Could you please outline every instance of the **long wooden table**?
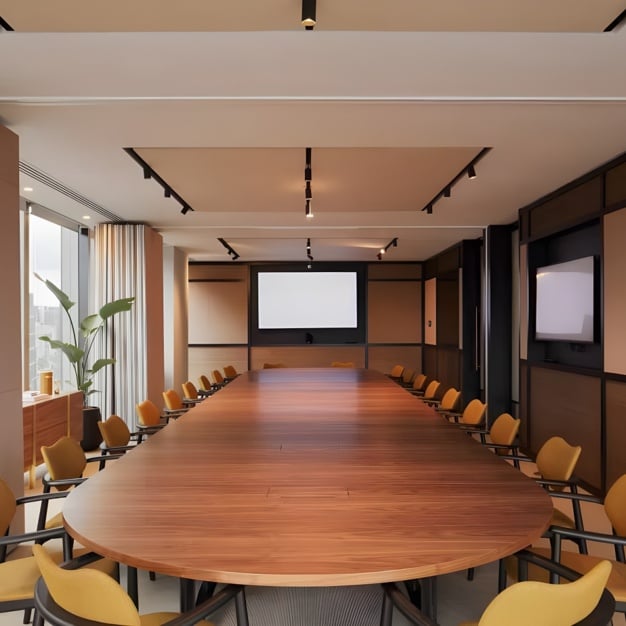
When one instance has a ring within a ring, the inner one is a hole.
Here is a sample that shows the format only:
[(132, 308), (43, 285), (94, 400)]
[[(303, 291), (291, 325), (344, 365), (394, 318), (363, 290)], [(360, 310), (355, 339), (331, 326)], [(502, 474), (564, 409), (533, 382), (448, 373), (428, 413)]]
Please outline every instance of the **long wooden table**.
[(190, 579), (272, 586), (337, 586), (423, 578), (485, 564), (520, 549), (539, 537), (547, 527), (553, 507), (546, 492), (380, 373), (359, 368), (258, 370), (245, 374), (76, 489), (64, 504), (65, 524), (72, 536), (89, 548), (131, 566)]

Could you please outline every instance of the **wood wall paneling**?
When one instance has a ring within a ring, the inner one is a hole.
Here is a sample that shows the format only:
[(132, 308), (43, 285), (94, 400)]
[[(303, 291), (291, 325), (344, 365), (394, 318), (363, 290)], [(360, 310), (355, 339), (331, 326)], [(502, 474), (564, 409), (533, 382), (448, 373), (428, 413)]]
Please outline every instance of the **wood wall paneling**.
[(429, 379), (439, 379), (438, 368), (437, 348), (434, 346), (425, 345), (423, 348), (423, 363), (424, 371), (423, 373), (427, 375)]
[(526, 360), (528, 355), (528, 317), (529, 313), (528, 298), (528, 261), (527, 257), (528, 249), (526, 245), (521, 245), (519, 252), (519, 266), (520, 274), (519, 285), (520, 291), (519, 295), (520, 311), (520, 327), (519, 331), (520, 339), (519, 354), (521, 360)]
[(208, 376), (213, 379), (212, 374), (213, 370), (218, 369), (223, 375), (223, 368), (227, 365), (233, 365), (238, 372), (246, 371), (248, 368), (248, 350), (247, 346), (216, 346), (198, 347), (190, 346), (188, 350), (189, 358), (188, 379), (197, 386), (199, 376), (203, 374)]
[(534, 239), (547, 236), (578, 225), (598, 216), (602, 209), (604, 200), (604, 190), (603, 179), (602, 175), (597, 176), (533, 208), (530, 214), (530, 237)]
[(422, 369), (422, 346), (368, 346), (368, 369), (373, 369), (385, 373), (389, 373), (394, 365), (400, 364), (409, 369), (413, 369), (419, 374)]
[(436, 345), (437, 341), (437, 278), (429, 278), (424, 285), (424, 343), (430, 345)]
[(575, 474), (595, 489), (602, 490), (601, 407), (601, 378), (577, 374), (550, 368), (530, 367), (531, 396), (529, 409), (530, 447), (534, 454), (548, 438), (557, 435), (567, 440), (571, 445), (582, 445), (582, 451)]
[(604, 370), (611, 373), (626, 374), (626, 283), (625, 279), (626, 257), (624, 246), (626, 239), (626, 208), (604, 215), (604, 261), (603, 265), (604, 295)]
[(607, 171), (605, 181), (605, 203), (607, 207), (612, 207), (621, 203), (626, 204), (626, 162), (625, 162)]
[(519, 440), (521, 448), (527, 450), (530, 446), (530, 423), (528, 417), (528, 404), (529, 384), (528, 367), (525, 361), (521, 361), (519, 369), (520, 376), (519, 383), (519, 406), (517, 415), (513, 414), (520, 419)]
[(459, 341), (459, 295), (458, 270), (454, 270), (452, 277), (442, 278), (437, 279), (436, 298), (436, 339), (435, 343), (440, 346), (444, 345), (458, 347)]
[(355, 366), (361, 368), (365, 367), (365, 346), (335, 345), (304, 345), (302, 346), (256, 346), (251, 348), (250, 355), (251, 370), (263, 369), (263, 363), (281, 363), (289, 367), (330, 367), (333, 361), (354, 362)]
[(219, 344), (248, 343), (248, 291), (247, 282), (239, 280), (237, 281), (202, 281), (189, 283), (189, 344)]
[(461, 354), (458, 349), (451, 347), (446, 347), (438, 346), (437, 351), (437, 368), (438, 378), (441, 383), (440, 390), (442, 394), (447, 388), (454, 387), (460, 390), (462, 385), (460, 372), (461, 368), (460, 358)]
[(400, 263), (377, 263), (368, 265), (368, 278), (371, 280), (402, 280), (418, 280), (422, 278), (422, 264)]
[(368, 343), (421, 343), (422, 335), (422, 283), (418, 281), (368, 281)]
[(606, 417), (606, 487), (610, 487), (617, 478), (626, 473), (626, 454), (624, 454), (624, 447), (626, 440), (626, 382), (607, 380), (606, 385), (605, 397)]

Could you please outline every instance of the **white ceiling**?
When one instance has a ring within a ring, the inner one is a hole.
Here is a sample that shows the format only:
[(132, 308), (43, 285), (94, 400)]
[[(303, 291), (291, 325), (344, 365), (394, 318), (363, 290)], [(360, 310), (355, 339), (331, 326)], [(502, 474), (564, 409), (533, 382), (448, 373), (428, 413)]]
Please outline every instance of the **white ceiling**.
[[(316, 30), (306, 32), (299, 26), (300, 4), (291, 0), (233, 3), (177, 2), (174, 17), (165, 2), (102, 2), (25, 0), (3, 0), (0, 15), (17, 32), (0, 32), (0, 121), (20, 136), (21, 160), (35, 177), (22, 173), (21, 185), (34, 187), (23, 196), (79, 220), (90, 213), (89, 225), (104, 220), (97, 206), (124, 220), (149, 223), (162, 234), (166, 244), (182, 247), (196, 260), (229, 261), (218, 238), (225, 238), (244, 260), (306, 260), (305, 239), (310, 236), (315, 260), (375, 260), (378, 249), (397, 236), (399, 245), (388, 252), (387, 260), (423, 260), (464, 238), (478, 238), (486, 225), (515, 222), (518, 209), (626, 151), (626, 28), (600, 32), (626, 9), (626, 1), (576, 2), (565, 0), (519, 3), (484, 0), (470, 10), (462, 0), (433, 3), (399, 0), (364, 8), (354, 0), (318, 1)], [(142, 169), (123, 149), (132, 148), (195, 209), (185, 215), (154, 180), (144, 180)], [(439, 199), (431, 215), (421, 211), (485, 146), (492, 149), (476, 164), (477, 179), (460, 178), (449, 198)], [(304, 216), (304, 163), (306, 146), (312, 147), (314, 220)], [(57, 182), (95, 205), (90, 208), (53, 189)], [(260, 5), (265, 12), (251, 19)]]

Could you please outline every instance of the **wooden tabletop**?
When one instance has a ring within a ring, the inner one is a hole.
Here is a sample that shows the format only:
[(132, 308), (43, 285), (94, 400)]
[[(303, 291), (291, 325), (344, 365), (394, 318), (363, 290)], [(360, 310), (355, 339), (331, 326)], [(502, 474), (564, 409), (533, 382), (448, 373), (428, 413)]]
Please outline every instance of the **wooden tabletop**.
[(361, 369), (272, 369), (246, 373), (118, 461), (113, 462), (70, 494), (64, 506), (65, 524), (71, 534), (85, 546), (129, 565), (192, 579), (271, 586), (329, 586), (406, 580), (456, 571), (490, 562), (530, 544), (547, 528), (553, 506), (543, 490), (380, 373)]

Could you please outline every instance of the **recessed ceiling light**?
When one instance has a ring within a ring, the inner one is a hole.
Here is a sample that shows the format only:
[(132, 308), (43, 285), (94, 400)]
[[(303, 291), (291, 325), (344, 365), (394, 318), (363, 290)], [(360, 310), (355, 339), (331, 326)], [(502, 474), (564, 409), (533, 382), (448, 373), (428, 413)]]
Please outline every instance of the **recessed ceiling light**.
[(83, 214), (82, 219), (86, 220), (90, 220), (91, 218), (91, 216), (89, 215), (84, 215)]
[(33, 188), (28, 186), (24, 186), (26, 187), (23, 187), (23, 191), (26, 192), (32, 192), (33, 190)]

